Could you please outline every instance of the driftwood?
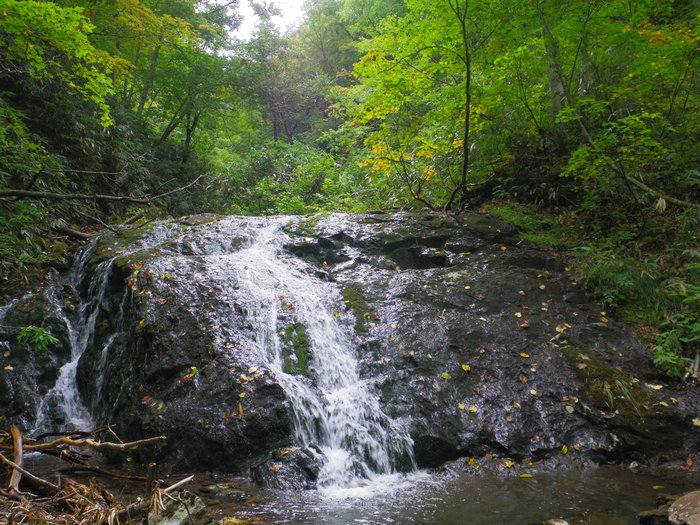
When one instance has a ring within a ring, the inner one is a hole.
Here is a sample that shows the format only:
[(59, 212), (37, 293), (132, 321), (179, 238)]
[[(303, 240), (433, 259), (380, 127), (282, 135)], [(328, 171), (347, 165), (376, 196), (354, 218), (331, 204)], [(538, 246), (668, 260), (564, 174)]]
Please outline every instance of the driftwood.
[[(161, 490), (153, 480), (155, 464), (150, 464), (148, 476), (129, 475), (111, 471), (88, 463), (89, 457), (70, 449), (74, 448), (98, 451), (122, 451), (163, 441), (166, 437), (162, 436), (125, 443), (118, 439), (111, 426), (105, 426), (90, 432), (78, 432), (46, 434), (34, 439), (23, 436), (18, 427), (12, 427), (9, 433), (0, 433), (0, 475), (4, 465), (9, 473), (7, 488), (0, 488), (0, 523), (44, 523), (74, 525), (113, 525), (144, 522), (150, 511), (163, 509), (162, 498), (173, 498), (170, 493), (190, 482), (192, 475)], [(127, 505), (118, 504), (110, 493), (93, 479), (85, 484), (59, 476), (62, 472), (87, 471), (107, 476), (144, 482), (149, 479), (146, 495)], [(70, 463), (69, 467), (58, 468), (50, 478), (38, 476), (27, 469), (24, 460), (24, 454), (29, 451), (52, 455)], [(118, 442), (97, 440), (97, 435), (104, 432), (110, 432)], [(48, 438), (56, 438), (47, 442), (38, 442)]]

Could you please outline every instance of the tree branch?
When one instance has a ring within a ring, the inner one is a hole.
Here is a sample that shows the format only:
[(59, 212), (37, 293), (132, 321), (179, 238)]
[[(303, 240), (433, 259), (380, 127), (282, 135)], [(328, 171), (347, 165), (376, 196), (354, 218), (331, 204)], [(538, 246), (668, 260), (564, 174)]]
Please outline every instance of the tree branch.
[(93, 194), (66, 194), (51, 192), (34, 191), (10, 189), (8, 190), (0, 190), (0, 199), (10, 197), (20, 198), (58, 200), (94, 200), (115, 201), (146, 206), (151, 205), (154, 201), (186, 190), (197, 184), (206, 174), (202, 174), (192, 181), (184, 186), (153, 196), (124, 196)]

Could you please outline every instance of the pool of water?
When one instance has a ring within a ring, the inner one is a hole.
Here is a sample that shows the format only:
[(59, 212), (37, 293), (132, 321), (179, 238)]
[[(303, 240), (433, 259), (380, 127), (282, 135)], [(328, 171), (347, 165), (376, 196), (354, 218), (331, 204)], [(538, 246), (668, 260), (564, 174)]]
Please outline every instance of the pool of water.
[(256, 490), (242, 481), (237, 486), (245, 496), (244, 502), (228, 503), (222, 499), (207, 497), (211, 513), (219, 518), (226, 516), (272, 525), (283, 524), (314, 525), (364, 525), (399, 524), (434, 525), (527, 525), (554, 518), (564, 519), (572, 525), (604, 525), (637, 524), (637, 513), (654, 507), (657, 495), (682, 493), (700, 487), (700, 473), (687, 470), (648, 470), (636, 472), (624, 468), (604, 466), (584, 469), (572, 468), (560, 471), (535, 474), (529, 479), (495, 473), (470, 474), (453, 472), (434, 474), (421, 473), (404, 476), (383, 476), (364, 488), (344, 490), (291, 492)]

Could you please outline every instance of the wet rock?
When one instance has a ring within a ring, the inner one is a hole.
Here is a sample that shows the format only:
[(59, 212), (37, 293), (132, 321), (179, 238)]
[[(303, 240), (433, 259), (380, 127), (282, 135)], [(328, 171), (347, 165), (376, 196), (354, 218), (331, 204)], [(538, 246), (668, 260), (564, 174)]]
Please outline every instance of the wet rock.
[(167, 498), (163, 499), (164, 510), (150, 511), (147, 520), (148, 525), (197, 525), (210, 523), (212, 518), (208, 514), (204, 502), (196, 495), (188, 491), (180, 491), (172, 495), (173, 499)]
[[(700, 408), (698, 391), (677, 391), (656, 376), (650, 360), (624, 324), (604, 315), (582, 288), (562, 272), (558, 257), (520, 241), (514, 227), (483, 214), (467, 214), (457, 219), (440, 214), (400, 213), (329, 215), (288, 219), (284, 248), (298, 270), (314, 279), (329, 281), (337, 293), (324, 298), (338, 322), (352, 332), (361, 374), (379, 399), (382, 410), (411, 435), (417, 466), (433, 467), (456, 458), (506, 457), (523, 462), (564, 458), (579, 462), (665, 460), (685, 456), (700, 444), (700, 432), (691, 423)], [(260, 333), (261, 322), (247, 306), (242, 277), (226, 272), (225, 260), (232, 260), (268, 219), (194, 216), (103, 239), (94, 248), (79, 284), (55, 289), (51, 300), (40, 294), (8, 309), (6, 324), (47, 326), (61, 342), (38, 360), (11, 335), (0, 336), (11, 349), (7, 363), (13, 370), (0, 376), (0, 416), (30, 426), (36, 418), (38, 405), (69, 356), (69, 331), (56, 313), (78, 314), (59, 305), (93, 303), (94, 324), (77, 367), (78, 391), (97, 423), (115, 423), (121, 438), (131, 440), (164, 434), (170, 439), (156, 447), (129, 452), (133, 460), (159, 462), (165, 469), (252, 473), (260, 484), (281, 488), (313, 487), (322, 461), (317, 453), (298, 446), (289, 396), (271, 368), (268, 352), (278, 352), (282, 370), (310, 390), (319, 389), (314, 350), (309, 346), (294, 303), (279, 295), (266, 298), (278, 305), (273, 331)], [(394, 462), (410, 469), (409, 459)]]
[(293, 449), (285, 449), (274, 452), (269, 459), (252, 469), (251, 474), (254, 481), (263, 487), (277, 489), (293, 489), (297, 490), (315, 488), (319, 473), (323, 463), (322, 454), (318, 451), (304, 447)]
[(679, 498), (669, 506), (668, 513), (669, 523), (676, 525), (700, 525), (700, 491), (695, 491), (684, 495)]

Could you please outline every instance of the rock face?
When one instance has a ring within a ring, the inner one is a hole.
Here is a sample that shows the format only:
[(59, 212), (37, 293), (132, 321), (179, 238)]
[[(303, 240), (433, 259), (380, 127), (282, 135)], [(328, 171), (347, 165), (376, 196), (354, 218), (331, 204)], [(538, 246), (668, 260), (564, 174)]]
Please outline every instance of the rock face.
[[(536, 460), (561, 455), (596, 461), (665, 459), (697, 450), (700, 434), (692, 424), (700, 404), (696, 393), (672, 391), (649, 368), (649, 358), (621, 323), (609, 319), (570, 277), (556, 258), (521, 241), (514, 228), (486, 215), (474, 214), (456, 219), (437, 214), (373, 213), (277, 219), (284, 248), (278, 257), (288, 258), (312, 283), (326, 283), (324, 303), (351, 336), (360, 374), (385, 414), (410, 435), (416, 466), (432, 467), (458, 457), (498, 456)], [(6, 333), (13, 369), (0, 375), (0, 410), (6, 421), (31, 426), (39, 411), (40, 399), (57, 375), (56, 368), (70, 360), (70, 331), (57, 313), (60, 304), (92, 304), (95, 316), (77, 365), (77, 387), (95, 423), (115, 423), (122, 439), (136, 439), (164, 433), (170, 440), (159, 448), (134, 452), (135, 459), (160, 461), (177, 470), (255, 471), (255, 478), (268, 485), (305, 488), (314, 484), (319, 467), (312, 443), (298, 444), (300, 423), (283, 376), (295, 376), (310, 389), (320, 389), (315, 362), (318, 350), (310, 341), (298, 307), (279, 296), (272, 331), (262, 336), (240, 273), (227, 272), (226, 265), (266, 223), (266, 219), (199, 216), (103, 239), (84, 260), (84, 270), (71, 288), (60, 281), (49, 295), (26, 298), (8, 308), (2, 325), (42, 324), (61, 340), (40, 360)], [(276, 482), (269, 472), (291, 473), (287, 483)], [(395, 459), (395, 467), (410, 468), (411, 457)], [(60, 426), (62, 419), (59, 408), (46, 420)], [(102, 295), (87, 286), (102, 279)]]

